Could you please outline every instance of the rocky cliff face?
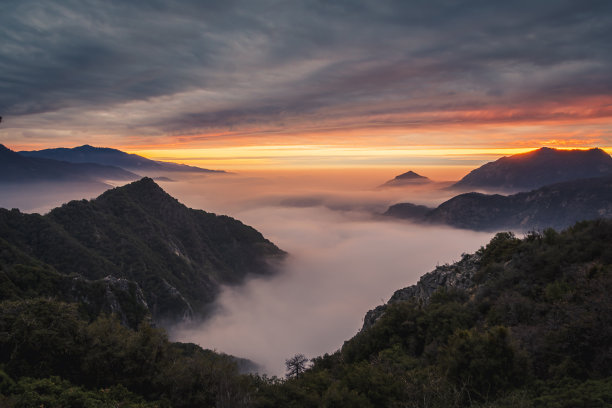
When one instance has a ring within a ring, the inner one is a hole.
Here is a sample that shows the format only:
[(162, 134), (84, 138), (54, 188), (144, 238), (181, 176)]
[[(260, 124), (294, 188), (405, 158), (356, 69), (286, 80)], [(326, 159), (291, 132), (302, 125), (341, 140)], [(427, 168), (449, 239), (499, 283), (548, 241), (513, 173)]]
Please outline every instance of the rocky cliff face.
[(364, 318), (364, 322), (362, 330), (369, 328), (383, 315), (388, 305), (402, 301), (412, 300), (420, 304), (427, 304), (432, 294), (436, 291), (442, 289), (458, 289), (470, 293), (476, 289), (476, 285), (473, 278), (479, 267), (480, 263), (480, 256), (477, 254), (464, 254), (461, 260), (453, 264), (438, 266), (432, 271), (422, 276), (416, 284), (396, 291), (386, 304), (378, 306), (375, 309), (368, 311)]
[(70, 284), (65, 292), (65, 300), (78, 303), (91, 316), (95, 316), (101, 313), (112, 314), (116, 315), (125, 326), (134, 326), (140, 323), (144, 319), (150, 318), (151, 314), (147, 303), (145, 294), (137, 283), (127, 279), (114, 277), (109, 275), (103, 279), (92, 281), (79, 276), (70, 279)]

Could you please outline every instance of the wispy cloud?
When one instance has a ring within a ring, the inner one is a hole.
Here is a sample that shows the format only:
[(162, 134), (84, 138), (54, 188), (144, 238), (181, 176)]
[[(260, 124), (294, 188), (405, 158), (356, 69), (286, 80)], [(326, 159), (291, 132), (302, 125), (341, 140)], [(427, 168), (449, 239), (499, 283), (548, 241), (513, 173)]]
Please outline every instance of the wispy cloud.
[[(439, 128), (450, 124), (517, 123), (583, 122), (611, 116), (612, 62), (612, 3), (605, 1), (524, 1), (508, 3), (475, 1), (454, 2), (356, 1), (346, 2), (257, 0), (171, 2), (162, 0), (130, 2), (89, 0), (81, 1), (7, 0), (0, 21), (0, 112), (7, 119), (1, 134), (4, 140), (21, 145), (55, 141), (111, 140), (117, 146), (220, 141), (251, 137), (261, 144), (280, 135), (318, 135), (319, 141), (335, 132), (375, 128), (369, 140), (387, 136), (390, 129)], [(610, 143), (610, 126), (604, 136), (604, 143)]]

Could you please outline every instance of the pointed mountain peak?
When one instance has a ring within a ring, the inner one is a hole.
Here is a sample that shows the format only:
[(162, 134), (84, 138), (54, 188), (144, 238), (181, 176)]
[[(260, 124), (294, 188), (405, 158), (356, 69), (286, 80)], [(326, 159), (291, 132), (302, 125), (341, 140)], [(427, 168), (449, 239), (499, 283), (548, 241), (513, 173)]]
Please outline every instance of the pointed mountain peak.
[(410, 171), (404, 173), (395, 177), (396, 180), (400, 180), (417, 179), (427, 179), (427, 177), (422, 176), (410, 170)]
[(130, 186), (142, 186), (148, 188), (154, 188), (156, 187), (161, 189), (153, 179), (149, 177), (144, 177), (140, 179), (127, 185)]
[(128, 192), (143, 193), (162, 193), (169, 196), (152, 178), (148, 177), (144, 177), (132, 183), (127, 184), (119, 189), (123, 189)]
[(101, 200), (113, 200), (122, 197), (127, 197), (131, 200), (150, 206), (156, 206), (163, 202), (173, 202), (178, 203), (178, 201), (167, 193), (152, 179), (148, 177), (145, 177), (139, 180), (107, 191), (97, 198)]
[(393, 179), (386, 182), (379, 187), (390, 187), (401, 186), (418, 185), (425, 184), (431, 182), (429, 178), (420, 175), (412, 170), (404, 173), (397, 176)]

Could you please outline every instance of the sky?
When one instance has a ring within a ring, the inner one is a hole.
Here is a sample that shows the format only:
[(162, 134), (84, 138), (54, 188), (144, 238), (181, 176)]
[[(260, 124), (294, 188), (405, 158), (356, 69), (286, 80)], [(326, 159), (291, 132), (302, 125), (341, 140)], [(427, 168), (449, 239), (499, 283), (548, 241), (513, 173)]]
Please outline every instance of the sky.
[(0, 21), (0, 142), (17, 151), (90, 144), (113, 147), (152, 158), (226, 169), (264, 168), (446, 166), (464, 169), (503, 155), (541, 147), (612, 147), (612, 1), (548, 1), (356, 0), (322, 1), (230, 0), (220, 1), (4, 0)]

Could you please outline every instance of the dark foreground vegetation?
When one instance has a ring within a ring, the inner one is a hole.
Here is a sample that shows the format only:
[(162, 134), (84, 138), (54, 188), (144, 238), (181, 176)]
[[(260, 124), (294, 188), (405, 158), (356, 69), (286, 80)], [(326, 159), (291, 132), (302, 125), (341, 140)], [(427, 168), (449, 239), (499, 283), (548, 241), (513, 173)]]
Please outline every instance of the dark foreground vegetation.
[(101, 316), (92, 321), (81, 316), (77, 305), (44, 298), (9, 300), (0, 303), (0, 406), (17, 407), (426, 407), (600, 407), (612, 405), (612, 221), (581, 222), (560, 233), (550, 230), (526, 235), (522, 240), (509, 233), (500, 233), (478, 253), (479, 264), (472, 288), (439, 290), (426, 300), (407, 300), (391, 304), (370, 328), (362, 330), (336, 353), (315, 358), (308, 370), (286, 380), (239, 374), (234, 359), (192, 346), (169, 342), (163, 331), (142, 323), (137, 331), (121, 325), (115, 317)]

